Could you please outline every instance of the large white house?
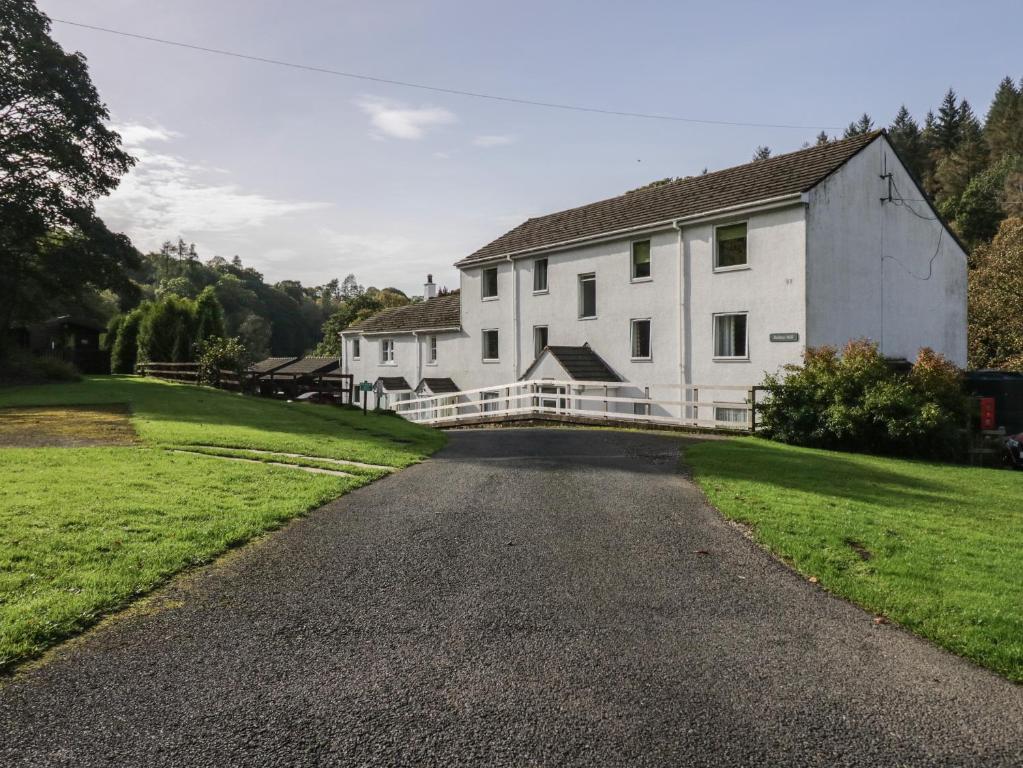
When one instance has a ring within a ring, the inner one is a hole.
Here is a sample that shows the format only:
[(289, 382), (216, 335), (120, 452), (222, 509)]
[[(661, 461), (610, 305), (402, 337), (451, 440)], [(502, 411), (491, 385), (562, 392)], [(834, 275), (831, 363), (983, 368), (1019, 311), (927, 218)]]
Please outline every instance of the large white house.
[[(786, 364), (798, 362), (806, 346), (841, 345), (853, 338), (872, 338), (886, 357), (913, 359), (921, 347), (930, 347), (962, 366), (966, 361), (966, 252), (906, 169), (883, 132), (875, 132), (720, 171), (648, 187), (610, 199), (529, 220), (458, 262), (461, 290), (438, 298), (428, 278), (425, 302), (382, 312), (343, 332), (343, 367), (358, 380), (375, 382), (378, 396), (390, 405), (413, 396), (445, 395), (459, 403), (458, 392), (481, 390), (476, 401), (501, 397), (515, 381), (559, 381), (549, 392), (564, 396), (602, 390), (607, 410), (683, 419), (696, 414), (690, 403), (711, 404), (700, 415), (721, 422), (745, 420), (745, 390)], [(650, 398), (648, 407), (626, 398)]]

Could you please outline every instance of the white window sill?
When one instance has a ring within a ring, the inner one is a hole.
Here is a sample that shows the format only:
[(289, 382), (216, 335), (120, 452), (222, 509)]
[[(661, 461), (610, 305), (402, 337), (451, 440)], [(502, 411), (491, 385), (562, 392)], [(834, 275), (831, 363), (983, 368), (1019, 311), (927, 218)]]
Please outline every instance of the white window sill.
[(541, 290), (534, 290), (532, 291), (532, 295), (536, 296), (541, 295), (545, 295), (549, 294), (549, 289), (543, 289)]
[(731, 362), (740, 363), (746, 363), (750, 362), (750, 358), (748, 356), (744, 357), (718, 357), (716, 356), (712, 358), (713, 362), (722, 362), (727, 363)]
[(635, 277), (631, 278), (630, 282), (634, 284), (639, 283), (647, 283), (653, 281), (652, 275), (648, 277)]
[(353, 357), (352, 356), (351, 361), (356, 362), (360, 362), (362, 358), (358, 357)]
[(483, 358), (482, 363), (487, 364), (496, 364), (500, 362), (500, 360), (498, 359), (484, 359)]
[(747, 264), (738, 265), (725, 267), (714, 267), (713, 272), (717, 273), (734, 272), (750, 270), (752, 268)]
[(583, 317), (579, 317), (578, 320), (583, 321), (594, 320), (598, 319), (598, 316), (585, 316)]
[(379, 364), (381, 366), (392, 367), (396, 367), (397, 363), (393, 361), (389, 362), (384, 361)]
[(425, 365), (431, 367), (435, 367), (438, 365), (437, 361), (433, 361), (431, 362), (426, 362)]
[(497, 301), (500, 297), (495, 295), (496, 296), (483, 296), (481, 300), (485, 302), (490, 301)]
[(637, 363), (652, 363), (652, 357), (634, 357), (630, 358), (630, 362)]

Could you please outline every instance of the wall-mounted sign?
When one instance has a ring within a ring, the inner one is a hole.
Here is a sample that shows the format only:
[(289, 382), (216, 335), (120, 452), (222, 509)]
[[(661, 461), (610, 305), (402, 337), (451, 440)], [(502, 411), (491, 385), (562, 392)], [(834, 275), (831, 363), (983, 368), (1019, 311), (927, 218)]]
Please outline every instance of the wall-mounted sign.
[(799, 342), (799, 333), (795, 332), (791, 332), (789, 333), (770, 333), (770, 342)]

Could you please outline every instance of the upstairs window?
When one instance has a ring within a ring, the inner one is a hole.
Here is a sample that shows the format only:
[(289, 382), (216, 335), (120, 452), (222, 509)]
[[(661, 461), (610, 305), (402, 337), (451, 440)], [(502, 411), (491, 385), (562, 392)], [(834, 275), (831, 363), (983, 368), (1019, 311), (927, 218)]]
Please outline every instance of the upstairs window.
[(579, 275), (579, 319), (595, 318), (597, 314), (596, 299), (596, 279), (595, 274), (591, 274)]
[(632, 242), (632, 266), (631, 276), (632, 280), (643, 280), (651, 278), (651, 261), (650, 240)]
[(429, 336), (429, 344), (428, 361), (431, 363), (437, 363), (437, 336)]
[(548, 291), (548, 258), (534, 260), (533, 269), (533, 293), (543, 293)]
[(381, 341), (381, 363), (386, 364), (394, 363), (394, 339), (385, 339)]
[(747, 265), (747, 224), (745, 222), (737, 224), (717, 227), (715, 231), (716, 248), (714, 269), (726, 269), (740, 267)]
[(361, 355), (361, 341), (358, 337), (352, 340), (352, 359), (356, 360), (360, 359)]
[(651, 359), (651, 319), (639, 319), (631, 322), (631, 337), (632, 335), (631, 345), (632, 349), (631, 354), (632, 359), (637, 360), (647, 360)]
[(748, 359), (748, 316), (744, 313), (714, 315), (714, 357), (724, 359)]
[(498, 271), (497, 267), (491, 267), (482, 269), (482, 296), (483, 300), (490, 299), (498, 298)]
[(482, 334), (482, 344), (483, 346), (482, 353), (484, 361), (497, 361), (499, 358), (499, 341), (498, 332), (495, 328), (494, 330), (484, 330)]

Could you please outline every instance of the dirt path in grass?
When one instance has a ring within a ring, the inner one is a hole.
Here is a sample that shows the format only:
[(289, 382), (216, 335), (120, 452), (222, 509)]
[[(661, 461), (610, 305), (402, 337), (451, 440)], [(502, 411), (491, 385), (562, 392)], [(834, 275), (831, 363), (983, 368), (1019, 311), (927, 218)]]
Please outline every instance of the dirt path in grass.
[(54, 765), (418, 765), (722, 765), (851, 766), (1020, 765), (1023, 760), (1023, 690), (822, 592), (763, 553), (715, 512), (678, 470), (677, 439), (639, 434), (567, 430), (490, 430), (457, 432), (438, 457), (350, 494), (291, 526), (162, 592), (156, 609), (113, 622), (0, 688), (0, 765)]

